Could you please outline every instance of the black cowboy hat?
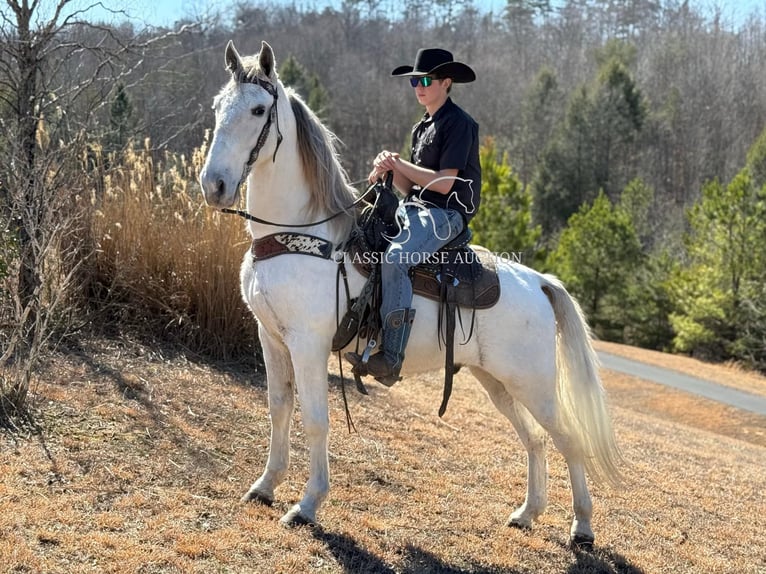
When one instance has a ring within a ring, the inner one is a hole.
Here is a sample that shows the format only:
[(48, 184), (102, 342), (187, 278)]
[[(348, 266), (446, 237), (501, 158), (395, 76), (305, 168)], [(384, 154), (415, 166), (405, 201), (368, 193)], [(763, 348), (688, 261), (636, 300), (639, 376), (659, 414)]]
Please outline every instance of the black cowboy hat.
[(447, 78), (451, 78), (454, 83), (468, 83), (474, 81), (476, 77), (474, 71), (467, 65), (460, 62), (454, 61), (452, 53), (446, 50), (436, 48), (418, 49), (414, 66), (400, 66), (393, 70), (391, 76), (421, 76), (432, 75)]

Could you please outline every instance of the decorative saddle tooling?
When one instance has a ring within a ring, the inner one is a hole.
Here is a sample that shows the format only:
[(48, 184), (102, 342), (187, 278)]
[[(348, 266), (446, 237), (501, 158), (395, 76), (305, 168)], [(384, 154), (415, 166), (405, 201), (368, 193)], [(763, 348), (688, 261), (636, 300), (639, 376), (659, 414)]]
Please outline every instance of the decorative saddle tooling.
[[(437, 337), (445, 346), (445, 387), (439, 417), (444, 414), (451, 393), (453, 376), (461, 366), (454, 366), (454, 335), (457, 315), (463, 328), (461, 308), (471, 310), (470, 328), (463, 345), (472, 337), (476, 309), (490, 308), (499, 300), (500, 286), (495, 266), (495, 257), (486, 249), (468, 246), (472, 235), (467, 226), (457, 237), (422, 263), (411, 268), (410, 275), (414, 293), (438, 302), (440, 307)], [(397, 233), (396, 213), (399, 203), (391, 187), (391, 176), (385, 182), (379, 181), (368, 190), (366, 198), (375, 202), (363, 210), (355, 228), (345, 245), (345, 260), (339, 263), (339, 276), (346, 278), (345, 262), (350, 261), (358, 271), (367, 277), (367, 281), (358, 298), (351, 299), (346, 285), (347, 310), (340, 323), (333, 339), (332, 350), (338, 352), (357, 338), (357, 352), (362, 338), (367, 341), (362, 357), (364, 364), (377, 344), (381, 328), (380, 313), (381, 293), (380, 268), (389, 240)], [(361, 393), (368, 394), (359, 374), (354, 372), (357, 388)]]

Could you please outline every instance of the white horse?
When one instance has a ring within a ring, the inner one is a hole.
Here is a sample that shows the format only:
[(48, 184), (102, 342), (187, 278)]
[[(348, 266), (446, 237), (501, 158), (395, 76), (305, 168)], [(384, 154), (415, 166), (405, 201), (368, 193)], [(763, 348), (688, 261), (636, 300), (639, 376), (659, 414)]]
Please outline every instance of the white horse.
[[(297, 389), (310, 453), (310, 475), (303, 498), (281, 519), (285, 525), (315, 523), (317, 511), (329, 492), (328, 443), (328, 360), (336, 324), (336, 279), (338, 250), (353, 224), (355, 194), (337, 158), (334, 138), (295, 93), (281, 85), (273, 52), (266, 42), (257, 56), (241, 58), (230, 41), (225, 50), (225, 63), (232, 76), (214, 100), (216, 127), (200, 180), (205, 199), (212, 208), (228, 208), (237, 202), (241, 183), (247, 183), (246, 210), (255, 218), (247, 223), (255, 247), (245, 255), (241, 271), (241, 293), (257, 319), (266, 368), (272, 433), (266, 469), (242, 499), (272, 504), (277, 488), (287, 475), (289, 460), (289, 432)], [(595, 538), (591, 527), (592, 505), (585, 474), (615, 483), (619, 476), (622, 459), (616, 444), (588, 328), (579, 307), (556, 278), (504, 260), (498, 263), (502, 297), (492, 309), (476, 311), (474, 335), (467, 344), (455, 347), (455, 363), (467, 366), (486, 391), (497, 409), (511, 421), (528, 452), (528, 484), (525, 502), (509, 516), (508, 524), (529, 529), (547, 505), (546, 431), (567, 461), (572, 488), (574, 517), (569, 536), (573, 544), (591, 544)], [(443, 367), (444, 349), (438, 346), (436, 332), (438, 304), (416, 295), (413, 305), (417, 311), (402, 372), (406, 376)], [(364, 278), (349, 265), (350, 294), (355, 297), (364, 285)]]

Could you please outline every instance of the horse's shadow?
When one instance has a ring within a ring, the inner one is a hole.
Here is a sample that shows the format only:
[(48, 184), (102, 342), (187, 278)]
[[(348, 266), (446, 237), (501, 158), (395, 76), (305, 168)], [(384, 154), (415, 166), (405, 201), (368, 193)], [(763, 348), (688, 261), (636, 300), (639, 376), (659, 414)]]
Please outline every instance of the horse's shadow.
[[(488, 567), (477, 564), (454, 566), (446, 563), (439, 557), (423, 549), (413, 545), (404, 546), (402, 553), (403, 557), (401, 564), (394, 568), (361, 546), (350, 536), (325, 530), (317, 526), (313, 531), (314, 537), (326, 545), (329, 551), (347, 574), (523, 574), (529, 571), (496, 567)], [(565, 574), (645, 574), (641, 569), (633, 565), (624, 557), (608, 549), (596, 548), (592, 550), (573, 550), (575, 560), (564, 570), (557, 570), (555, 566), (545, 572), (561, 572)]]
[(630, 563), (628, 559), (610, 549), (597, 546), (588, 550), (581, 550), (577, 549), (573, 550), (575, 560), (566, 571), (566, 574), (645, 574), (642, 569)]

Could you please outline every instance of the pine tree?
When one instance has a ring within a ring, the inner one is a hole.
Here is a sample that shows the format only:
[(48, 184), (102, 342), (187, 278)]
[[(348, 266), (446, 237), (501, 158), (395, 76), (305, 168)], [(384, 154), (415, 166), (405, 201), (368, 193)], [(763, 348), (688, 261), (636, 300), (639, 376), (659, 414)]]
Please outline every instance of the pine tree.
[(306, 72), (304, 68), (291, 53), (281, 64), (279, 70), (280, 79), (284, 85), (292, 88), (298, 92), (304, 100), (308, 97), (310, 90)]
[(688, 264), (677, 271), (672, 283), (674, 301), (678, 309), (670, 318), (676, 334), (674, 344), (676, 350), (711, 359), (741, 359), (761, 368), (766, 367), (766, 349), (762, 346), (766, 335), (766, 309), (763, 302), (763, 285), (766, 278), (766, 258), (763, 253), (763, 246), (766, 242), (766, 185), (756, 188), (747, 166), (727, 186), (713, 180), (704, 187), (701, 198), (688, 212), (690, 230), (686, 237), (686, 253)]
[(564, 121), (544, 152), (531, 188), (535, 202), (535, 220), (542, 225), (546, 235), (550, 235), (562, 227), (564, 223), (583, 203), (592, 201), (600, 189), (615, 202), (624, 187), (634, 176), (635, 159), (631, 146), (642, 127), (646, 113), (643, 98), (627, 67), (634, 51), (618, 43), (608, 43), (599, 58), (602, 63), (595, 81), (575, 91), (571, 96)]
[(471, 221), (474, 242), (479, 244), (494, 252), (501, 253), (522, 253), (522, 260), (529, 265), (539, 262), (540, 256), (535, 249), (541, 234), (539, 226), (532, 226), (531, 207), (531, 196), (523, 187), (513, 171), (508, 159), (507, 153), (500, 155), (495, 146), (494, 140), (488, 138), (480, 148), (480, 159), (482, 170), (481, 205), (477, 215)]
[(280, 78), (284, 85), (291, 87), (298, 92), (301, 97), (314, 112), (321, 117), (327, 115), (329, 108), (329, 96), (326, 90), (320, 82), (318, 75), (314, 74), (309, 75), (305, 68), (298, 61), (293, 55), (289, 55), (282, 64), (279, 71)]
[(520, 141), (514, 152), (520, 159), (519, 173), (523, 184), (527, 185), (531, 179), (535, 168), (539, 163), (546, 144), (549, 140), (561, 115), (560, 111), (563, 106), (563, 100), (555, 73), (552, 69), (543, 66), (538, 73), (525, 96), (522, 109), (522, 124)]
[(592, 204), (584, 204), (576, 214), (572, 215), (562, 233), (557, 247), (551, 257), (552, 266), (574, 295), (580, 300), (597, 334), (602, 337), (613, 340), (622, 340), (625, 323), (625, 297), (633, 275), (641, 266), (643, 258), (641, 248), (635, 229), (628, 213), (618, 206), (614, 206), (604, 193), (600, 192)]
[(133, 109), (132, 104), (123, 84), (119, 83), (116, 88), (115, 95), (110, 107), (110, 117), (109, 119), (110, 131), (107, 137), (107, 151), (121, 150), (125, 147), (134, 131)]
[(309, 89), (307, 103), (310, 108), (321, 118), (324, 118), (329, 112), (329, 96), (326, 90), (322, 85), (317, 75), (313, 74), (309, 82)]

